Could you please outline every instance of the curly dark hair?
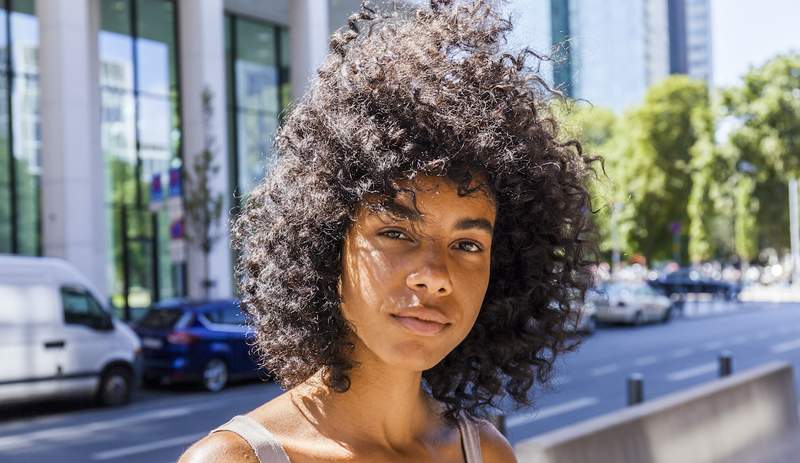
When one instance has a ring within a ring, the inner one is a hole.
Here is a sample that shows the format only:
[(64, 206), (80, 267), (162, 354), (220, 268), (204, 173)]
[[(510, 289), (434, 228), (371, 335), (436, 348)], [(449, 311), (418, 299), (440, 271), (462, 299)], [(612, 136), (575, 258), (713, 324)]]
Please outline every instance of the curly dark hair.
[(307, 93), (288, 111), (276, 137), (276, 159), (268, 168), (268, 176), (250, 195), (234, 227), (234, 242), (241, 255), (237, 268), (243, 304), (257, 333), (255, 347), (265, 367), (287, 388), (295, 386), (321, 370), (326, 384), (339, 392), (349, 389), (351, 329), (341, 312), (337, 284), (341, 271), (343, 239), (367, 194), (392, 199), (398, 194), (397, 181), (420, 175), (448, 176), (464, 190), (478, 174), (487, 182), (497, 207), (489, 286), (477, 320), (467, 338), (434, 367), (423, 373), (424, 387), (445, 406), (445, 418), (452, 419), (461, 412), (473, 417), (483, 414), (506, 392), (519, 406), (531, 404), (529, 392), (536, 381), (547, 384), (557, 355), (576, 346), (568, 326), (575, 318), (573, 299), (587, 288), (592, 261), (590, 196), (586, 184), (592, 160), (575, 140), (560, 141), (556, 120), (549, 108), (556, 93), (526, 63), (527, 58), (548, 59), (526, 49), (515, 55), (502, 50), (512, 23), (500, 15), (491, 2), (434, 0), (426, 7), (376, 11), (365, 4), (330, 40), (331, 51)]

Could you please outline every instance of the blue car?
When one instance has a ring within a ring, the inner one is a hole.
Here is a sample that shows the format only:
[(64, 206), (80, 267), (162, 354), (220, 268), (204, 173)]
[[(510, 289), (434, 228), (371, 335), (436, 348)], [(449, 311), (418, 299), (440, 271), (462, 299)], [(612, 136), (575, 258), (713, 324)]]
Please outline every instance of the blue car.
[(237, 300), (228, 299), (200, 302), (181, 300), (163, 302), (152, 306), (133, 327), (142, 342), (143, 366), (143, 382), (150, 385), (184, 382), (198, 382), (206, 389), (213, 392), (221, 391), (230, 380), (259, 376), (261, 371), (249, 350), (253, 335), (247, 326)]

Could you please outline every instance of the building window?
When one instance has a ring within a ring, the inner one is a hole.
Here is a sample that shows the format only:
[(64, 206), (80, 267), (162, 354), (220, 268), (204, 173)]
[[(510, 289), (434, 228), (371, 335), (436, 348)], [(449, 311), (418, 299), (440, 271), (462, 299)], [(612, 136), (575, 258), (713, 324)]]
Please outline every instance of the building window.
[(34, 9), (34, 0), (2, 0), (0, 4), (0, 253), (42, 255), (40, 198), (41, 194), (41, 135), (39, 129), (38, 36), (38, 23)]
[(232, 204), (237, 205), (255, 187), (265, 174), (265, 167), (272, 154), (272, 141), (278, 126), (281, 112), (290, 100), (289, 75), (288, 28), (242, 18), (234, 15), (226, 15), (226, 44), (229, 146), (231, 190), (235, 198)]
[(154, 177), (160, 178), (163, 185), (167, 185), (169, 169), (181, 167), (180, 100), (176, 29), (177, 16), (176, 5), (173, 0), (101, 0), (101, 28), (98, 39), (101, 94), (101, 143), (106, 169), (106, 191), (109, 246), (109, 285), (113, 305), (129, 316), (129, 308), (145, 307), (158, 300), (183, 295), (183, 266), (172, 263), (170, 253), (169, 214), (166, 208), (150, 211), (150, 185)]

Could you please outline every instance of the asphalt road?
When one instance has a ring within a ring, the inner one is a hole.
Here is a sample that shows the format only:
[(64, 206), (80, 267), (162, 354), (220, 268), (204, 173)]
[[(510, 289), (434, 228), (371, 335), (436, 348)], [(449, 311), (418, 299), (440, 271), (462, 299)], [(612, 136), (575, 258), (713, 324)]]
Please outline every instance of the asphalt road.
[[(559, 361), (553, 387), (548, 391), (536, 390), (536, 408), (510, 413), (507, 417), (508, 435), (512, 443), (626, 406), (625, 379), (635, 371), (645, 377), (645, 397), (649, 399), (717, 379), (717, 354), (727, 349), (734, 355), (734, 370), (739, 371), (775, 360), (785, 360), (800, 368), (800, 304), (702, 304), (689, 307), (689, 315), (666, 324), (640, 327), (603, 327), (593, 336), (586, 339), (577, 352), (565, 356)], [(233, 386), (216, 395), (200, 392), (187, 387), (141, 391), (133, 404), (120, 409), (98, 409), (84, 403), (58, 402), (0, 409), (0, 463), (43, 461), (74, 462), (173, 462), (185, 447), (233, 415), (245, 412), (279, 394), (279, 388), (273, 384), (247, 383)]]

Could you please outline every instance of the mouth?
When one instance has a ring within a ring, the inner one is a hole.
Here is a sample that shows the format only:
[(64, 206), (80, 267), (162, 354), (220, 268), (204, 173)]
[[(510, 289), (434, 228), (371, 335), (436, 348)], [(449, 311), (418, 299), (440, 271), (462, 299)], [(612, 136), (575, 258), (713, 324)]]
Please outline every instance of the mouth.
[(407, 330), (414, 334), (424, 336), (433, 336), (438, 334), (444, 330), (451, 322), (440, 312), (436, 310), (423, 307), (412, 307), (391, 315), (392, 319), (401, 325)]

